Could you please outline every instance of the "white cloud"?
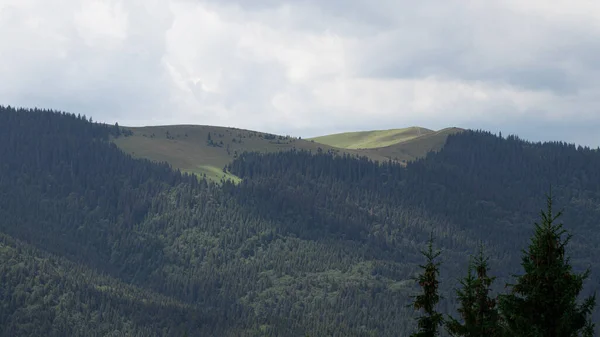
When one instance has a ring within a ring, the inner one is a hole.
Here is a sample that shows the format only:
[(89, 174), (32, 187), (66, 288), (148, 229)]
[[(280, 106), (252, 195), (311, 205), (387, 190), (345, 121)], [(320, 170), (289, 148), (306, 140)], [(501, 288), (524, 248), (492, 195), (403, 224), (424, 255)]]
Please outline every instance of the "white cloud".
[(128, 17), (123, 8), (122, 2), (104, 1), (97, 0), (86, 2), (75, 13), (75, 25), (78, 32), (88, 46), (97, 48), (99, 43), (101, 47), (116, 48), (114, 44), (123, 42), (127, 38), (128, 21)]
[[(562, 1), (448, 1), (435, 3), (385, 0), (374, 4), (365, 0), (284, 2), (280, 1), (103, 0), (1, 1), (0, 8), (0, 104), (49, 107), (85, 113), (99, 120), (128, 124), (185, 123), (226, 125), (307, 136), (336, 131), (420, 125), (433, 128), (459, 126), (521, 132), (524, 137), (547, 139), (559, 134), (566, 139), (600, 145), (588, 125), (600, 125), (597, 54), (600, 50), (600, 9), (595, 2), (582, 0), (569, 3)], [(534, 128), (534, 121), (556, 128), (546, 134)]]

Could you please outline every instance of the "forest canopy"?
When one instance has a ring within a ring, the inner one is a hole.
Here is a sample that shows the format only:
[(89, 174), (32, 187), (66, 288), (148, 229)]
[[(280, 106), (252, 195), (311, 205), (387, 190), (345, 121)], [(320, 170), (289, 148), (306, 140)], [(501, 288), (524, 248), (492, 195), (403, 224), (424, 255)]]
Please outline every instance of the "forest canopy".
[[(383, 162), (326, 152), (290, 151), (265, 154), (249, 152), (239, 154), (225, 169), (243, 180), (216, 184), (172, 169), (168, 164), (133, 158), (117, 148), (110, 139), (127, 136), (127, 128), (94, 122), (86, 116), (48, 110), (0, 108), (0, 336), (102, 336), (119, 333), (134, 336), (283, 336), (408, 336), (417, 329), (414, 309), (409, 306), (418, 287), (414, 280), (424, 260), (420, 253), (432, 234), (442, 254), (439, 269), (441, 299), (436, 309), (443, 314), (458, 317), (459, 299), (453, 294), (469, 268), (469, 255), (477, 253), (484, 244), (490, 273), (496, 276), (489, 293), (496, 297), (521, 269), (522, 254), (534, 232), (544, 195), (552, 185), (555, 208), (565, 210), (561, 220), (572, 235), (567, 252), (574, 272), (591, 271), (581, 290), (581, 299), (592, 294), (600, 283), (600, 268), (595, 256), (600, 255), (600, 151), (561, 142), (535, 143), (473, 130), (449, 136), (443, 149), (403, 166), (393, 161)], [(600, 315), (596, 309), (591, 318), (598, 323)]]

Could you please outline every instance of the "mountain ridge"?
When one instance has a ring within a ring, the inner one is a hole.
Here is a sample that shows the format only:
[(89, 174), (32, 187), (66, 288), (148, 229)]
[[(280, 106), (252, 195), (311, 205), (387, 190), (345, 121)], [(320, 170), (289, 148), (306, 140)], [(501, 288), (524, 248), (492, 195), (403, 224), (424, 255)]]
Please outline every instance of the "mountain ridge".
[(340, 148), (353, 149), (367, 149), (384, 147), (403, 142), (407, 140), (416, 138), (422, 135), (431, 133), (436, 131), (417, 126), (410, 127), (375, 130), (371, 130), (344, 132), (313, 137), (309, 139), (324, 144)]
[[(165, 161), (177, 169), (217, 181), (228, 178), (239, 182), (239, 178), (226, 171), (224, 167), (231, 163), (241, 152), (254, 151), (266, 153), (296, 149), (316, 152), (321, 151), (358, 156), (364, 156), (372, 160), (381, 162), (392, 161), (404, 163), (426, 155), (429, 151), (442, 149), (446, 137), (438, 137), (433, 140), (421, 137), (439, 132), (423, 128), (415, 127), (394, 130), (404, 130), (399, 132), (387, 132), (384, 136), (380, 130), (374, 130), (370, 132), (378, 135), (378, 139), (385, 138), (389, 146), (377, 148), (343, 148), (319, 142), (318, 139), (306, 139), (272, 134), (258, 131), (218, 126), (181, 124), (179, 125), (168, 125), (137, 127), (123, 127), (131, 132), (129, 136), (113, 138), (113, 142), (124, 151), (136, 157), (160, 162)], [(405, 137), (398, 140), (394, 137)], [(428, 140), (421, 144), (420, 140)]]
[[(504, 285), (520, 272), (520, 253), (533, 229), (548, 186), (552, 185), (556, 208), (564, 209), (563, 224), (573, 236), (567, 250), (575, 270), (592, 269), (582, 294), (591, 294), (600, 282), (598, 219), (600, 215), (600, 151), (561, 143), (531, 143), (514, 136), (503, 138), (487, 132), (470, 130), (449, 135), (443, 148), (404, 165), (391, 161), (376, 163), (366, 157), (302, 150), (240, 153), (228, 166), (228, 171), (244, 180), (238, 184), (226, 180), (219, 184), (171, 169), (170, 165), (131, 157), (115, 145), (112, 138), (129, 138), (128, 129), (92, 122), (73, 115), (49, 111), (0, 109), (0, 268), (3, 281), (0, 285), (0, 336), (86, 336), (91, 335), (188, 336), (406, 336), (415, 331), (414, 311), (408, 307), (418, 285), (412, 279), (423, 260), (419, 253), (431, 235), (443, 253), (440, 274), (441, 314), (456, 314), (456, 298), (453, 290), (466, 271), (470, 255), (483, 243), (490, 258), (491, 274), (498, 277), (492, 290), (494, 294), (505, 293)], [(593, 320), (600, 321), (598, 309)]]

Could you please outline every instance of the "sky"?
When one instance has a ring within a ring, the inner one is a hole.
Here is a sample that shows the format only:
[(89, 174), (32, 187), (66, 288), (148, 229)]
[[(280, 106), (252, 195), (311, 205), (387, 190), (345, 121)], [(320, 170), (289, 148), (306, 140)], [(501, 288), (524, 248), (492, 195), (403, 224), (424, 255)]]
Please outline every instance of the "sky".
[(228, 126), (303, 137), (350, 131), (398, 128), (416, 125), (436, 130), (453, 126), (513, 134), (532, 140), (559, 140), (595, 147), (600, 145), (600, 0), (442, 0), (438, 1), (370, 0), (76, 0), (0, 0), (0, 105), (48, 108), (84, 114), (97, 121), (132, 126), (168, 124), (195, 124)]

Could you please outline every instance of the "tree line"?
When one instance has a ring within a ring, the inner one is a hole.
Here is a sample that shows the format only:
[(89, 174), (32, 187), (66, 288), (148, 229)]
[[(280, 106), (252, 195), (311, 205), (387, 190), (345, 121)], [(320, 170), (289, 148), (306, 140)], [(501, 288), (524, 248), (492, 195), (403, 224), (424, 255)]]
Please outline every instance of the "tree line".
[(452, 336), (474, 337), (479, 336), (537, 336), (541, 337), (568, 336), (594, 336), (595, 325), (590, 317), (596, 305), (596, 294), (586, 297), (578, 304), (578, 297), (583, 287), (584, 280), (588, 278), (592, 270), (588, 269), (581, 273), (575, 273), (566, 254), (566, 246), (572, 237), (558, 220), (562, 213), (553, 214), (551, 194), (547, 198), (547, 209), (540, 212), (541, 221), (535, 224), (535, 231), (528, 248), (522, 252), (522, 266), (524, 274), (516, 276), (515, 283), (506, 285), (510, 289), (507, 294), (491, 295), (491, 286), (496, 278), (489, 275), (488, 258), (481, 247), (478, 254), (470, 258), (467, 274), (460, 281), (460, 287), (455, 291), (459, 302), (460, 320), (450, 316), (446, 317), (435, 309), (440, 297), (438, 290), (439, 284), (439, 257), (442, 252), (433, 250), (433, 237), (429, 241), (427, 250), (421, 252), (426, 260), (417, 279), (418, 283), (422, 290), (420, 294), (414, 297), (413, 308), (424, 312), (417, 320), (418, 330), (411, 337), (431, 337), (438, 336), (442, 326)]
[[(556, 202), (565, 208), (564, 222), (572, 224), (574, 236), (570, 242), (573, 270), (592, 269), (579, 295), (590, 296), (600, 282), (597, 259), (600, 237), (598, 229), (600, 190), (599, 151), (560, 143), (530, 143), (512, 137), (504, 138), (482, 131), (469, 131), (450, 137), (443, 150), (404, 166), (392, 162), (376, 163), (364, 158), (298, 151), (264, 154), (242, 153), (225, 169), (242, 178), (242, 182), (216, 184), (172, 169), (168, 164), (135, 159), (119, 150), (110, 140), (129, 135), (125, 127), (95, 123), (85, 116), (48, 110), (0, 107), (0, 336), (101, 336), (122, 334), (136, 336), (282, 336), (408, 336), (418, 327), (411, 304), (414, 290), (412, 278), (422, 261), (419, 251), (434, 233), (436, 247), (443, 247), (443, 263), (439, 265), (439, 293), (450, 294), (467, 271), (467, 253), (477, 251), (483, 241), (496, 280), (489, 287), (498, 294), (504, 283), (509, 283), (520, 264), (520, 249), (525, 245), (541, 191), (552, 183)], [(446, 294), (435, 307), (444, 316), (459, 317), (460, 299)], [(591, 320), (600, 319), (596, 310)]]

